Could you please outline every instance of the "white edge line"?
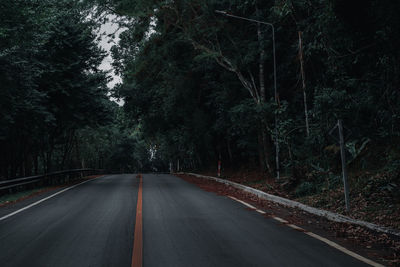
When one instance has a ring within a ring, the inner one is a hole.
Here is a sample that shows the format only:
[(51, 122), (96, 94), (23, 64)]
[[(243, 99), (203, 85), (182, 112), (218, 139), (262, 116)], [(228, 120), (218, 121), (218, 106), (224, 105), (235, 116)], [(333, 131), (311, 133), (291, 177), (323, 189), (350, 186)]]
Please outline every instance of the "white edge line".
[(236, 198), (232, 196), (227, 196), (230, 198), (250, 208), (255, 210), (257, 212), (261, 214), (266, 214), (266, 212), (256, 208), (256, 207), (253, 206), (247, 203)]
[(309, 232), (304, 229), (296, 225), (292, 224), (287, 224), (287, 226), (292, 227), (290, 228), (300, 231), (307, 232)]
[(262, 214), (266, 214), (266, 212), (258, 209), (256, 209), (257, 212)]
[(384, 265), (382, 265), (366, 258), (347, 249), (341, 246), (336, 243), (318, 235), (311, 232), (306, 232), (304, 233), (325, 243), (334, 248), (341, 251), (346, 254), (355, 258), (363, 262), (372, 266), (379, 267), (384, 267)]
[(185, 173), (181, 172), (180, 174), (185, 174), (193, 176), (204, 179), (212, 180), (226, 185), (231, 186), (246, 192), (254, 195), (264, 200), (270, 201), (274, 203), (288, 207), (300, 209), (307, 212), (318, 216), (323, 217), (331, 221), (342, 223), (348, 223), (358, 225), (372, 230), (378, 232), (388, 233), (396, 236), (400, 236), (400, 231), (363, 221), (353, 219), (344, 215), (338, 214), (325, 210), (318, 209), (301, 203), (296, 201), (273, 195), (264, 192), (244, 185), (227, 180), (224, 180), (216, 177), (200, 175), (195, 173)]
[(271, 217), (274, 219), (282, 223), (286, 224), (290, 223), (289, 222), (281, 218), (277, 217)]
[[(0, 218), (0, 221), (4, 220), (17, 214), (21, 212), (37, 205), (43, 202), (60, 194), (76, 187), (83, 184), (93, 180), (95, 179), (91, 179), (80, 183), (66, 188), (51, 195), (38, 201), (31, 204), (25, 207), (15, 211), (11, 213)], [(97, 177), (100, 178), (102, 178), (101, 177)], [(101, 176), (103, 177), (105, 176)]]
[(257, 208), (243, 201), (231, 196), (228, 197), (230, 198), (238, 202), (239, 202), (244, 205), (252, 209), (257, 210)]
[[(271, 217), (274, 219), (282, 223), (284, 223), (288, 226), (296, 230), (297, 230), (301, 231), (310, 236), (325, 243), (330, 246), (358, 260), (375, 267), (384, 267), (384, 265), (382, 265), (366, 258), (345, 248), (330, 240), (320, 236), (314, 233), (306, 231), (306, 230), (293, 224), (289, 224), (289, 222), (281, 218), (277, 217)], [(231, 196), (227, 196), (230, 198), (250, 208), (254, 209), (258, 212), (265, 214), (266, 213), (262, 211), (257, 209), (253, 206), (243, 201)]]

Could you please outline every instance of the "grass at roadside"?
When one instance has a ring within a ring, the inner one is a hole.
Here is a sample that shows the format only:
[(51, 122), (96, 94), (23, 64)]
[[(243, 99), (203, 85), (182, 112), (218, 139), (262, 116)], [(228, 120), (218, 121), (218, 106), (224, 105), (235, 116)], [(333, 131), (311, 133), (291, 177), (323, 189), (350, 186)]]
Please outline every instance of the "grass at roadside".
[(7, 194), (0, 196), (0, 207), (4, 206), (24, 200), (49, 191), (54, 190), (58, 188), (75, 184), (81, 182), (85, 180), (94, 179), (103, 175), (91, 175), (93, 176), (88, 176), (63, 185), (53, 186), (41, 187), (29, 190), (25, 190), (23, 191), (10, 194)]
[(31, 197), (38, 194), (42, 193), (51, 189), (50, 187), (41, 187), (35, 189), (27, 190), (11, 194), (7, 194), (2, 196), (0, 196), (0, 207), (12, 203)]

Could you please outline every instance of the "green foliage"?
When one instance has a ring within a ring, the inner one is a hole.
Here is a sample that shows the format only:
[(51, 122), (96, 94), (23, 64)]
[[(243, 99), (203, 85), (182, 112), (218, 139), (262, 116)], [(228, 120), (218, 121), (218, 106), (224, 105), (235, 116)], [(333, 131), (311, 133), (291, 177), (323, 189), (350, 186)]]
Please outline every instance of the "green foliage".
[[(113, 48), (116, 69), (123, 75), (124, 83), (114, 93), (126, 101), (125, 108), (132, 118), (140, 122), (143, 127), (143, 136), (157, 147), (165, 161), (174, 161), (179, 158), (193, 167), (204, 167), (209, 164), (214, 166), (217, 158), (234, 163), (249, 163), (254, 161), (258, 154), (270, 161), (274, 160), (273, 141), (279, 140), (281, 163), (288, 172), (301, 166), (310, 169), (312, 165), (330, 166), (332, 170), (338, 169), (338, 154), (325, 149), (335, 143), (327, 134), (340, 117), (351, 132), (351, 138), (348, 147), (353, 160), (363, 156), (363, 152), (370, 143), (380, 143), (397, 138), (400, 133), (400, 107), (394, 103), (400, 102), (399, 85), (399, 63), (400, 55), (395, 47), (399, 44), (399, 19), (396, 15), (400, 8), (399, 4), (384, 4), (376, 0), (370, 0), (365, 3), (346, 3), (340, 0), (324, 1), (319, 0), (264, 1), (236, 1), (214, 0), (179, 1), (131, 1), (117, 0), (104, 2), (99, 0), (98, 5), (128, 18), (124, 25), (129, 28), (121, 35), (121, 42)], [(273, 75), (271, 30), (269, 26), (257, 28), (257, 24), (218, 15), (213, 10), (225, 10), (232, 14), (252, 19), (259, 19), (275, 24), (279, 104), (273, 98)], [(303, 32), (304, 59), (310, 132), (307, 137), (304, 117), (304, 106), (298, 56), (298, 30)], [(264, 63), (265, 99), (261, 98), (260, 62)]]
[(331, 172), (325, 173), (321, 171), (323, 169), (319, 169), (320, 171), (313, 171), (310, 173), (308, 178), (309, 180), (301, 182), (295, 189), (294, 193), (297, 197), (301, 197), (308, 196), (325, 192), (331, 191), (341, 186), (342, 186), (342, 179), (340, 175), (337, 175)]
[(296, 196), (299, 197), (310, 195), (315, 193), (316, 192), (316, 188), (314, 184), (306, 181), (306, 182), (301, 183), (296, 189), (295, 192)]
[[(274, 171), (272, 167), (275, 156), (275, 140), (280, 146), (280, 161), (283, 172), (294, 175), (301, 170), (301, 180), (316, 166), (336, 173), (339, 169), (339, 155), (334, 147), (336, 142), (328, 133), (338, 120), (342, 119), (346, 128), (352, 130), (348, 142), (349, 162), (367, 162), (369, 146), (382, 146), (380, 160), (386, 165), (398, 159), (398, 155), (390, 156), (386, 147), (399, 144), (400, 128), (400, 54), (397, 48), (400, 44), (400, 4), (394, 1), (387, 3), (376, 0), (346, 2), (342, 0), (235, 1), (219, 0), (171, 1), (123, 0), (47, 1), (22, 0), (1, 2), (0, 39), (1, 122), (0, 141), (7, 151), (13, 151), (12, 160), (4, 159), (3, 176), (20, 173), (30, 158), (39, 158), (44, 169), (73, 165), (83, 156), (91, 166), (107, 166), (112, 169), (131, 171), (142, 169), (166, 169), (170, 162), (180, 161), (181, 166), (190, 169), (213, 167), (219, 158), (233, 167), (247, 164)], [(101, 23), (107, 12), (119, 15), (118, 21), (126, 30), (121, 34), (119, 43), (112, 48), (115, 69), (124, 81), (112, 91), (113, 96), (125, 100), (124, 112), (116, 111), (107, 98), (106, 74), (96, 70), (105, 54), (97, 47), (93, 31), (98, 25), (87, 20), (89, 12)], [(232, 14), (271, 23), (275, 25), (278, 99), (274, 95), (271, 26), (215, 14), (214, 10), (224, 10)], [(309, 109), (304, 111), (303, 80), (300, 72), (298, 31), (302, 31), (306, 99)], [(315, 190), (306, 183), (299, 190), (303, 192)], [(309, 117), (309, 134), (305, 129), (305, 111)], [(310, 181), (318, 191), (324, 182)]]
[(0, 162), (0, 176), (8, 178), (61, 169), (68, 167), (81, 167), (80, 160), (74, 159), (73, 151), (76, 146), (79, 130), (86, 127), (96, 128), (111, 121), (111, 103), (107, 96), (106, 74), (97, 69), (105, 55), (97, 46), (95, 30), (99, 26), (87, 20), (87, 13), (81, 8), (80, 1), (53, 1), (18, 0), (16, 1), (2, 1), (0, 5), (0, 94), (0, 145), (1, 149)]

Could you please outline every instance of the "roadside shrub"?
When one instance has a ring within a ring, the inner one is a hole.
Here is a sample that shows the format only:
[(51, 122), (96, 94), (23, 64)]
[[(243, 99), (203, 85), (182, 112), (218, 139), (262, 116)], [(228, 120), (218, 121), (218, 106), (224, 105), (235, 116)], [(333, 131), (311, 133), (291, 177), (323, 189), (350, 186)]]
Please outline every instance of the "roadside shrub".
[(301, 183), (297, 188), (296, 187), (295, 194), (298, 198), (299, 197), (310, 195), (315, 193), (316, 192), (316, 188), (314, 184), (306, 181), (306, 182)]

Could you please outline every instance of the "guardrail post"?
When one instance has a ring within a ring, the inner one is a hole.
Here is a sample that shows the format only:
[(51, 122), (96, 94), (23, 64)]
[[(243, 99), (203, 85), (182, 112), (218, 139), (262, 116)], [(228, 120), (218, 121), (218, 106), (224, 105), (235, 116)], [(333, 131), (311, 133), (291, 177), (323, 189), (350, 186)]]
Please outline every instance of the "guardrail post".
[(26, 190), (32, 188), (36, 188), (42, 186), (53, 186), (58, 184), (67, 183), (76, 179), (82, 178), (86, 175), (104, 174), (104, 170), (90, 169), (76, 169), (72, 170), (69, 170), (50, 173), (34, 176), (18, 178), (4, 181), (0, 181), (0, 194), (12, 194), (18, 191), (22, 190)]

